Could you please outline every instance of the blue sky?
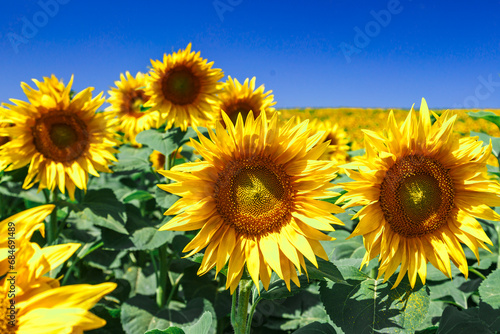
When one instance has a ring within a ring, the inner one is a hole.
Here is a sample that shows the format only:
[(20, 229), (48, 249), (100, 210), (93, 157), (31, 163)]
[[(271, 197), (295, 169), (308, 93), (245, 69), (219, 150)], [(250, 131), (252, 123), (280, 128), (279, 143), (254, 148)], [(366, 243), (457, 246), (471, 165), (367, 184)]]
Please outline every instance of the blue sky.
[(416, 0), (362, 1), (335, 0), (299, 1), (224, 0), (174, 1), (95, 1), (55, 0), (25, 1), (2, 1), (0, 13), (0, 102), (8, 102), (9, 98), (25, 99), (19, 83), (54, 74), (68, 82), (71, 74), (75, 74), (74, 89), (79, 91), (89, 86), (95, 87), (97, 92), (108, 91), (122, 72), (148, 71), (151, 59), (160, 59), (162, 55), (185, 47), (189, 43), (218, 68), (241, 81), (255, 75), (258, 83), (273, 91), (278, 107), (361, 107), (408, 108), (425, 97), (431, 108), (500, 108), (500, 1), (420, 1)]

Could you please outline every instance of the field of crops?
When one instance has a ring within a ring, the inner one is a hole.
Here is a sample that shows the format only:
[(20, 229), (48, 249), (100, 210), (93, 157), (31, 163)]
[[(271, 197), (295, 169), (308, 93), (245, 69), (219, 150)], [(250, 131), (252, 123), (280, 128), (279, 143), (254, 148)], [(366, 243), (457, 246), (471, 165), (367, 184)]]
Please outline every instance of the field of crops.
[(498, 159), (500, 151), (500, 110), (434, 110), (423, 98), (417, 109), (395, 110), (347, 108), (274, 110), (274, 96), (262, 86), (256, 87), (255, 78), (239, 82), (214, 68), (189, 47), (154, 61), (150, 73), (123, 74), (106, 96), (93, 94), (91, 87), (80, 92), (72, 91), (73, 78), (65, 82), (54, 76), (21, 85), (27, 100), (20, 100), (22, 94), (0, 108), (0, 295), (2, 299), (0, 333), (125, 333), (129, 334), (216, 333), (463, 333), (464, 329), (481, 333), (500, 332), (500, 192)]

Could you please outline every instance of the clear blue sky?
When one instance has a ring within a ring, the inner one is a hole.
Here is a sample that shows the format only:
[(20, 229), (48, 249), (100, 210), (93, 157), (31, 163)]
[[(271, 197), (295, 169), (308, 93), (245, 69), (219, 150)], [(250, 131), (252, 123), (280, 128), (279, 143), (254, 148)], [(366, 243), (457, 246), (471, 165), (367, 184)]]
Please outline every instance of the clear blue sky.
[(278, 107), (408, 107), (425, 97), (432, 109), (457, 107), (500, 108), (500, 1), (420, 1), (416, 0), (364, 1), (339, 0), (295, 1), (228, 0), (170, 1), (100, 1), (52, 0), (22, 1), (2, 1), (0, 7), (0, 102), (8, 102), (9, 98), (26, 99), (20, 88), (20, 82), (54, 74), (68, 82), (71, 74), (75, 74), (74, 87), (78, 91), (88, 86), (94, 86), (97, 92), (109, 90), (122, 72), (147, 71), (151, 59), (160, 59), (162, 55), (184, 47), (189, 43), (224, 73), (240, 80), (256, 75), (257, 83), (273, 90)]

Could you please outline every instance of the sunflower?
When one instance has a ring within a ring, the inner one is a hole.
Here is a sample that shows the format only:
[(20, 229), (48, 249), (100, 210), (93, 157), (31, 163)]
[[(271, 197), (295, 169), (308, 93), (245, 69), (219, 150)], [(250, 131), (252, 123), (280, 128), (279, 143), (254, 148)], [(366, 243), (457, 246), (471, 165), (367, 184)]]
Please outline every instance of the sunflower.
[(234, 124), (236, 121), (240, 113), (245, 120), (249, 111), (253, 111), (254, 117), (258, 117), (264, 111), (270, 119), (271, 113), (276, 110), (271, 106), (277, 104), (273, 99), (272, 91), (264, 92), (264, 85), (259, 86), (256, 90), (255, 85), (256, 78), (254, 77), (249, 81), (248, 77), (243, 84), (240, 84), (237, 79), (233, 79), (228, 75), (228, 79), (223, 86), (223, 90), (219, 95), (220, 100), (216, 109), (219, 113), (218, 120), (224, 124), (222, 117), (222, 112), (226, 113)]
[(4, 236), (0, 240), (0, 276), (4, 275), (8, 270), (9, 268), (8, 258), (10, 254), (9, 251), (20, 247), (22, 242), (28, 242), (35, 230), (39, 230), (43, 237), (44, 234), (44, 220), (54, 209), (55, 205), (48, 204), (25, 210), (16, 214), (0, 222), (0, 236)]
[(92, 99), (91, 94), (93, 88), (87, 88), (70, 99), (70, 93), (73, 77), (66, 86), (54, 76), (44, 78), (43, 82), (33, 79), (39, 90), (32, 89), (28, 84), (22, 82), (21, 86), (30, 101), (11, 100), (15, 105), (4, 104), (8, 108), (6, 117), (16, 125), (12, 127), (0, 129), (0, 135), (9, 136), (12, 140), (0, 147), (0, 161), (4, 161), (6, 165), (10, 165), (4, 170), (9, 171), (29, 165), (28, 174), (22, 187), (26, 189), (32, 187), (34, 183), (39, 182), (39, 190), (46, 188), (53, 191), (57, 185), (63, 194), (67, 188), (70, 197), (73, 198), (75, 186), (85, 190), (88, 180), (88, 173), (99, 177), (98, 172), (111, 172), (107, 167), (110, 161), (117, 161), (113, 154), (117, 152), (113, 147), (118, 144), (112, 132), (112, 123), (105, 114), (95, 112), (103, 103), (102, 93)]
[(329, 141), (330, 143), (327, 150), (325, 152), (319, 159), (322, 160), (330, 160), (335, 162), (338, 164), (342, 164), (346, 163), (349, 159), (348, 151), (349, 150), (347, 134), (344, 129), (340, 128), (338, 123), (333, 123), (329, 120), (324, 120), (322, 121), (316, 118), (312, 120), (310, 125), (314, 133), (321, 131), (325, 132), (322, 138), (321, 137), (321, 142)]
[(401, 266), (394, 288), (396, 287), (407, 272), (411, 286), (415, 285), (417, 274), (425, 285), (428, 261), (451, 279), (450, 259), (467, 278), (468, 266), (461, 242), (469, 247), (479, 260), (478, 247), (488, 249), (485, 244), (492, 244), (476, 218), (499, 220), (500, 216), (489, 207), (500, 204), (500, 184), (485, 178), (486, 162), (491, 153), (491, 144), (483, 147), (476, 137), (457, 138), (452, 131), (456, 117), (445, 111), (442, 116), (432, 113), (436, 120), (432, 125), (426, 101), (423, 98), (418, 118), (412, 108), (406, 119), (399, 127), (392, 112), (389, 116), (385, 134), (365, 130), (366, 159), (358, 161), (360, 171), (348, 171), (348, 175), (356, 181), (342, 185), (349, 191), (338, 200), (347, 202), (343, 208), (359, 205), (364, 206), (354, 217), (361, 219), (350, 237), (363, 235), (366, 252), (362, 262), (362, 267), (379, 254), (379, 278), (384, 274), (384, 282)]
[(120, 74), (120, 81), (115, 82), (116, 88), (113, 88), (108, 92), (110, 96), (107, 101), (112, 105), (105, 110), (113, 113), (118, 117), (119, 121), (117, 126), (117, 130), (123, 132), (125, 139), (129, 140), (134, 145), (138, 145), (134, 137), (140, 132), (156, 126), (159, 116), (157, 111), (145, 108), (143, 106), (149, 99), (144, 90), (146, 85), (146, 76), (139, 71), (134, 78), (127, 70), (126, 75)]
[(150, 161), (154, 170), (160, 170), (165, 168), (165, 165), (166, 159), (165, 155), (161, 153), (158, 151), (154, 150), (151, 154), (149, 158)]
[(319, 241), (333, 239), (318, 230), (333, 231), (331, 224), (343, 223), (330, 213), (343, 212), (340, 208), (333, 204), (318, 199), (331, 197), (337, 194), (328, 190), (333, 185), (329, 183), (335, 176), (334, 162), (316, 160), (328, 146), (324, 143), (316, 146), (323, 133), (310, 136), (306, 121), (294, 127), (292, 120), (282, 127), (278, 127), (277, 113), (267, 122), (266, 113), (261, 113), (256, 119), (249, 112), (245, 124), (240, 114), (235, 126), (224, 112), (225, 130), (220, 122), (216, 122), (216, 133), (209, 129), (210, 140), (198, 132), (199, 142), (192, 140), (192, 144), (205, 160), (176, 166), (170, 171), (159, 171), (162, 175), (179, 182), (158, 186), (163, 190), (183, 197), (166, 210), (165, 215), (178, 215), (159, 229), (184, 231), (201, 229), (184, 250), (190, 256), (206, 247), (205, 253), (198, 274), (202, 275), (216, 266), (216, 274), (228, 263), (226, 287), (233, 293), (244, 271), (245, 262), (249, 274), (257, 287), (260, 279), (267, 291), (272, 271), (282, 278), (290, 290), (290, 280), (299, 285), (296, 269), (301, 273), (301, 268), (307, 273), (304, 257), (317, 266), (316, 256), (329, 260)]
[[(79, 244), (67, 244), (52, 246), (41, 249), (37, 244), (26, 242), (16, 253), (16, 268), (14, 273), (8, 273), (0, 282), (0, 302), (2, 306), (0, 310), (0, 332), (5, 333), (79, 333), (104, 326), (106, 322), (88, 311), (92, 307), (105, 295), (116, 288), (116, 283), (105, 283), (96, 285), (82, 284), (60, 287), (58, 279), (42, 276), (49, 271), (56, 268), (71, 256), (80, 246)], [(12, 291), (12, 284), (15, 284), (15, 295)]]
[(213, 110), (217, 100), (216, 94), (221, 90), (219, 81), (224, 75), (220, 69), (212, 69), (213, 62), (207, 63), (206, 59), (201, 58), (199, 52), (191, 52), (191, 42), (185, 50), (181, 50), (171, 55), (164, 55), (163, 61), (151, 60), (152, 66), (151, 74), (148, 78), (145, 93), (151, 98), (146, 102), (145, 107), (150, 107), (154, 110), (158, 110), (160, 115), (159, 126), (167, 121), (166, 130), (175, 125), (181, 127), (182, 131), (186, 131), (188, 126), (204, 125), (206, 122), (214, 119)]

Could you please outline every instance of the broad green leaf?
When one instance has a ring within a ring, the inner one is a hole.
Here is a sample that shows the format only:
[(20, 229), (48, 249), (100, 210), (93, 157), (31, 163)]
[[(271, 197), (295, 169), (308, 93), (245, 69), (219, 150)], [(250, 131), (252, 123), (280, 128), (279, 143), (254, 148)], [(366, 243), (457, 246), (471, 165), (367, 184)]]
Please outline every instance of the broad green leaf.
[[(163, 190), (158, 187), (155, 187), (155, 198), (157, 203), (162, 209), (166, 210), (176, 202), (180, 197)], [(166, 182), (160, 182), (161, 183), (159, 184), (164, 183)]]
[(177, 327), (173, 326), (175, 327), (170, 327), (164, 330), (155, 329), (150, 331), (148, 331), (145, 333), (143, 334), (185, 334), (185, 333), (181, 328)]
[(144, 268), (139, 266), (132, 266), (124, 270), (120, 268), (115, 271), (116, 276), (122, 278), (126, 279), (130, 284), (131, 291), (130, 292), (130, 298), (138, 294), (145, 295), (154, 295), (156, 292), (156, 276), (153, 268), (151, 264), (149, 266)]
[(124, 203), (127, 203), (133, 200), (145, 201), (151, 199), (155, 197), (150, 193), (146, 191), (142, 190), (138, 190), (131, 193), (124, 197), (123, 200)]
[(330, 325), (326, 323), (314, 322), (313, 322), (293, 332), (292, 334), (336, 334), (336, 332), (334, 328)]
[(209, 312), (205, 311), (201, 317), (192, 325), (183, 327), (183, 328), (186, 333), (193, 334), (206, 334), (210, 333), (212, 326), (212, 314)]
[(494, 113), (489, 111), (479, 111), (477, 112), (468, 112), (467, 114), (470, 116), (474, 118), (479, 118), (484, 119), (493, 123), (500, 129), (500, 116), (498, 116)]
[(490, 305), (494, 308), (500, 308), (500, 269), (495, 270), (495, 271), (488, 275), (486, 279), (482, 282), (479, 288), (479, 293), (482, 301)]
[[(136, 136), (136, 142), (146, 145), (155, 150), (167, 156), (186, 143), (192, 138), (197, 138), (197, 134), (192, 128), (188, 128), (186, 132), (181, 131), (180, 128), (172, 128), (163, 133), (153, 129), (144, 131), (140, 133)], [(199, 127), (198, 130), (202, 132), (207, 130), (205, 128)]]
[(95, 225), (107, 228), (123, 234), (128, 234), (128, 233), (124, 226), (126, 219), (125, 207), (116, 197), (111, 189), (102, 189), (98, 190), (88, 190), (81, 203), (73, 207), (73, 209), (81, 211), (75, 214), (78, 220), (83, 220), (90, 221)]
[(366, 333), (413, 333), (426, 318), (430, 301), (428, 288), (419, 283), (412, 289), (406, 277), (396, 288), (392, 289), (395, 280), (395, 276), (384, 284), (381, 279), (347, 280), (352, 285), (337, 284), (329, 282), (322, 282), (320, 286), (320, 296), (331, 320), (347, 334)]
[(117, 155), (118, 161), (110, 168), (116, 173), (128, 173), (140, 171), (149, 171), (151, 164), (149, 160), (149, 157), (153, 150), (151, 148), (147, 147), (138, 148), (126, 146), (120, 146), (120, 151)]
[(138, 208), (130, 204), (126, 204), (127, 221), (125, 227), (127, 231), (127, 235), (118, 233), (114, 231), (106, 229), (102, 231), (102, 238), (105, 248), (119, 250), (123, 249), (136, 250), (153, 250), (166, 243), (171, 242), (175, 235), (181, 234), (181, 232), (173, 231), (158, 231), (157, 226), (146, 217), (142, 217)]
[(175, 326), (182, 329), (193, 325), (197, 323), (203, 315), (207, 312), (212, 316), (212, 326), (207, 333), (211, 334), (215, 334), (216, 322), (216, 317), (215, 312), (210, 302), (204, 299), (198, 298), (191, 300), (184, 306), (177, 302), (171, 302), (168, 309), (159, 309), (155, 301), (151, 298), (142, 295), (138, 295), (126, 301), (122, 306), (121, 318), (123, 329), (128, 334), (146, 333), (148, 330), (159, 329), (164, 329)]
[(477, 279), (473, 279), (469, 278), (467, 281), (463, 276), (455, 276), (452, 280), (448, 279), (438, 284), (428, 284), (430, 291), (430, 296), (431, 300), (435, 301), (439, 301), (447, 303), (455, 303), (459, 305), (465, 309), (469, 307), (467, 301), (470, 295), (474, 293), (477, 289), (481, 280), (476, 278)]
[(461, 311), (453, 306), (448, 306), (443, 313), (439, 324), (438, 333), (441, 334), (459, 334), (482, 333), (494, 333), (500, 331), (500, 310), (495, 310), (489, 305), (481, 302), (478, 307), (467, 309)]
[(318, 268), (317, 268), (309, 262), (307, 260), (306, 263), (307, 271), (310, 279), (316, 279), (323, 280), (327, 279), (334, 282), (346, 284), (344, 278), (341, 273), (334, 264), (328, 261), (318, 258), (317, 260), (318, 264)]
[[(270, 284), (268, 290), (262, 289), (260, 295), (261, 299), (273, 300), (285, 298), (289, 297), (301, 292), (301, 288), (297, 287), (292, 281), (290, 285), (292, 289), (289, 291), (284, 281), (280, 279)], [(304, 275), (299, 276), (299, 281), (302, 287), (308, 284), (307, 279)]]

